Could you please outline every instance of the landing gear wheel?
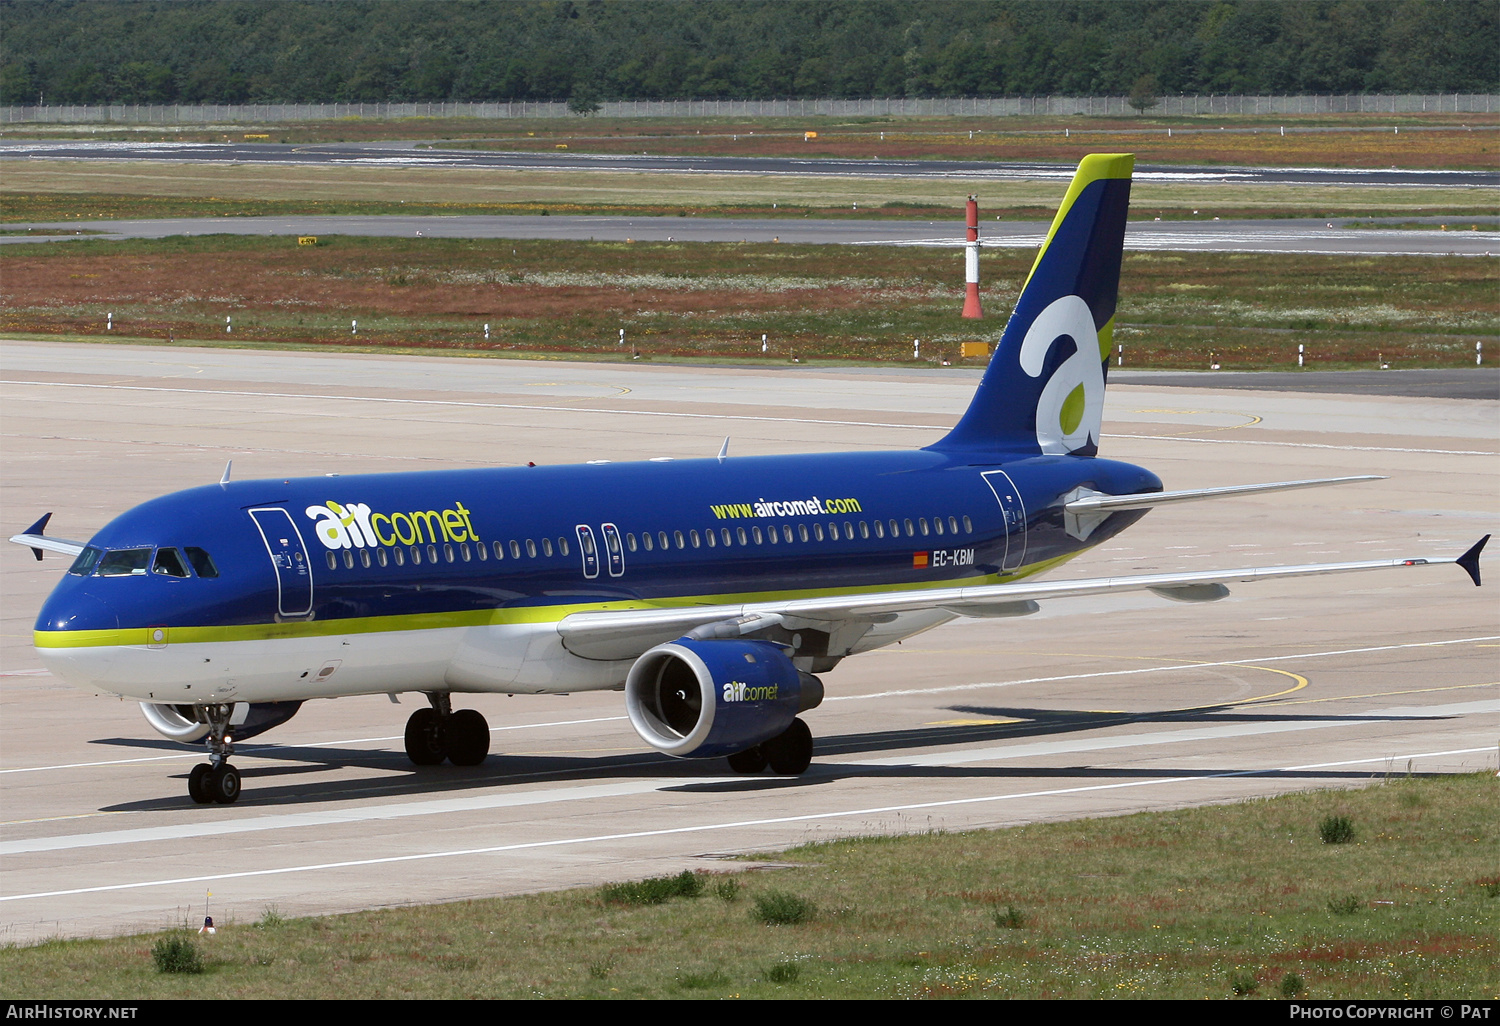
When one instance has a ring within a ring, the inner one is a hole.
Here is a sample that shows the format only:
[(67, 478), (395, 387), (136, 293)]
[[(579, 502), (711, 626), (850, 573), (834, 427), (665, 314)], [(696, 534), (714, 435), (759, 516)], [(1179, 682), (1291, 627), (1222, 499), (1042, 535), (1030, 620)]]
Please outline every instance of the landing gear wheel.
[(409, 719), (405, 729), (405, 749), (410, 761), (419, 766), (440, 764), (448, 754), (444, 724), (437, 711), (431, 708), (416, 710)]
[(207, 779), (207, 785), (213, 801), (222, 804), (232, 804), (239, 797), (241, 789), (241, 780), (239, 772), (228, 764), (223, 764), (212, 770)]
[(195, 766), (188, 777), (188, 793), (193, 802), (197, 804), (210, 804), (214, 799), (209, 787), (209, 778), (213, 771), (213, 767), (207, 763), (200, 763)]
[(738, 753), (733, 754), (727, 757), (727, 761), (731, 770), (740, 774), (754, 774), (763, 771), (767, 765), (767, 759), (760, 744)]
[(810, 730), (802, 720), (795, 718), (789, 728), (781, 734), (765, 742), (760, 746), (773, 772), (779, 775), (800, 775), (810, 766), (813, 748), (813, 740)]
[(476, 766), (483, 762), (489, 751), (490, 737), (487, 722), (480, 712), (470, 709), (454, 711), (446, 723), (447, 757), (454, 766)]

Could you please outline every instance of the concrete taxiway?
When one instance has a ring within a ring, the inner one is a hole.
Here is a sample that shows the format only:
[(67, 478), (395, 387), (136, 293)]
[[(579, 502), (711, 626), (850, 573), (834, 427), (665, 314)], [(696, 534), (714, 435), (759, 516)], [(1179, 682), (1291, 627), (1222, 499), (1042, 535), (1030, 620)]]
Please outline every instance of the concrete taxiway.
[[(78, 222), (17, 223), (7, 227), (26, 234), (0, 236), (0, 244), (224, 234), (237, 235), (543, 239), (617, 241), (733, 242), (958, 247), (964, 242), (961, 222), (822, 219), (767, 219), (702, 217), (345, 215), (337, 216), (207, 217), (88, 221), (83, 235)], [(1500, 252), (1500, 235), (1493, 217), (1472, 219), (1447, 231), (1437, 219), (1427, 228), (1400, 228), (1401, 219), (1142, 221), (1128, 225), (1124, 248), (1133, 251), (1261, 252), (1380, 256), (1491, 256)], [(990, 222), (982, 224), (982, 243), (986, 248), (1037, 249), (1046, 238), (1047, 222)]]
[[(982, 827), (1227, 801), (1310, 787), (1359, 785), (1392, 774), (1496, 770), (1500, 604), (1451, 565), (1243, 586), (1222, 602), (1185, 606), (1142, 595), (1052, 604), (1027, 619), (956, 622), (827, 673), (828, 702), (807, 716), (818, 742), (813, 768), (799, 780), (734, 776), (718, 763), (673, 762), (652, 754), (630, 731), (619, 694), (467, 699), (492, 725), (492, 757), (479, 769), (413, 768), (402, 754), (401, 730), (419, 696), (310, 702), (292, 722), (240, 748), (246, 793), (236, 806), (192, 806), (184, 777), (201, 755), (152, 735), (134, 704), (70, 689), (44, 672), (28, 642), (32, 617), (66, 562), (7, 544), (0, 555), (0, 941), (117, 933), (174, 925), (211, 911), (219, 921), (252, 921), (271, 905), (287, 916), (593, 884), (695, 867), (732, 868), (720, 858), (839, 835)], [(231, 457), (236, 478), (657, 457), (712, 457), (728, 434), (731, 455), (922, 446), (958, 417), (975, 383), (970, 373), (734, 369), (0, 342), (1, 513), (8, 533), (55, 509), (49, 533), (83, 539), (119, 511), (163, 492), (214, 481)], [(1316, 394), (1114, 383), (1108, 396), (1103, 452), (1156, 469), (1171, 489), (1378, 471), (1388, 480), (1164, 509), (1054, 574), (1063, 577), (1457, 553), (1500, 523), (1500, 420), (1495, 402), (1407, 396)]]
[[(461, 148), (443, 142), (414, 140), (341, 143), (284, 144), (245, 142), (167, 142), (0, 139), (0, 160), (34, 159), (162, 161), (175, 163), (458, 168), (503, 171), (549, 171), (592, 170), (693, 175), (731, 174), (867, 178), (954, 178), (988, 180), (1070, 180), (1075, 166), (1065, 161), (984, 161), (980, 160), (738, 156), (488, 150)], [(1141, 163), (1135, 168), (1135, 180), (1183, 183), (1225, 182), (1325, 186), (1333, 185), (1427, 187), (1500, 186), (1500, 172), (1485, 170), (1390, 168), (1212, 166)], [(1100, 152), (1114, 152), (1111, 143), (1100, 142)]]

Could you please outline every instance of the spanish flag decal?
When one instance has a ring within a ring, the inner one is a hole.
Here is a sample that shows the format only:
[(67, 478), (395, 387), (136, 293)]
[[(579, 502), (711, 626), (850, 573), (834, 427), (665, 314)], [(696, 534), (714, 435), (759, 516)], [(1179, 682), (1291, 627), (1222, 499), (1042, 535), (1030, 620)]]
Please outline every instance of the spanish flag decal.
[(929, 565), (929, 552), (923, 551), (913, 553), (913, 562), (912, 564), (914, 569), (926, 569)]

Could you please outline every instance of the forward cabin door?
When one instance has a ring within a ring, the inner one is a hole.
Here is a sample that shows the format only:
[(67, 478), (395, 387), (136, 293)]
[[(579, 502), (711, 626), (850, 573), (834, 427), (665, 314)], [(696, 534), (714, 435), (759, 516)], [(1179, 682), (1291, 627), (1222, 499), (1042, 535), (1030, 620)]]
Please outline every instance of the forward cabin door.
[(1002, 470), (983, 472), (982, 476), (995, 496), (1003, 515), (1006, 537), (1006, 548), (1002, 563), (1002, 571), (1013, 571), (1023, 564), (1027, 545), (1025, 508), (1019, 490), (1007, 473)]
[(312, 579), (310, 561), (300, 532), (287, 511), (279, 507), (252, 509), (248, 511), (260, 532), (269, 554), (278, 582), (278, 614), (283, 617), (303, 617), (312, 612)]

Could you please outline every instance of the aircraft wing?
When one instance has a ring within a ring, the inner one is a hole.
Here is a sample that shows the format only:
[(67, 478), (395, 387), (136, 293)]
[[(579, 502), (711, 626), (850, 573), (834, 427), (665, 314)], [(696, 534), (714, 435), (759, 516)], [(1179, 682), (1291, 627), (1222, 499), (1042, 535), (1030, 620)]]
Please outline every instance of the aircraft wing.
[(939, 609), (961, 616), (986, 617), (1020, 615), (1033, 611), (1039, 601), (1148, 590), (1177, 601), (1210, 601), (1227, 596), (1229, 583), (1455, 563), (1479, 586), (1478, 556), (1491, 536), (1487, 535), (1458, 557), (1430, 556), (1361, 561), (1210, 570), (1059, 581), (867, 593), (803, 599), (766, 600), (737, 604), (570, 614), (557, 627), (565, 646), (577, 655), (598, 659), (630, 659), (657, 645), (696, 630), (704, 637), (743, 637), (784, 621), (862, 622), (883, 623), (902, 613)]
[(44, 550), (76, 557), (87, 545), (83, 542), (45, 536), (43, 532), (53, 513), (48, 512), (24, 532), (11, 536), (8, 541), (30, 547), (36, 559), (40, 562)]

